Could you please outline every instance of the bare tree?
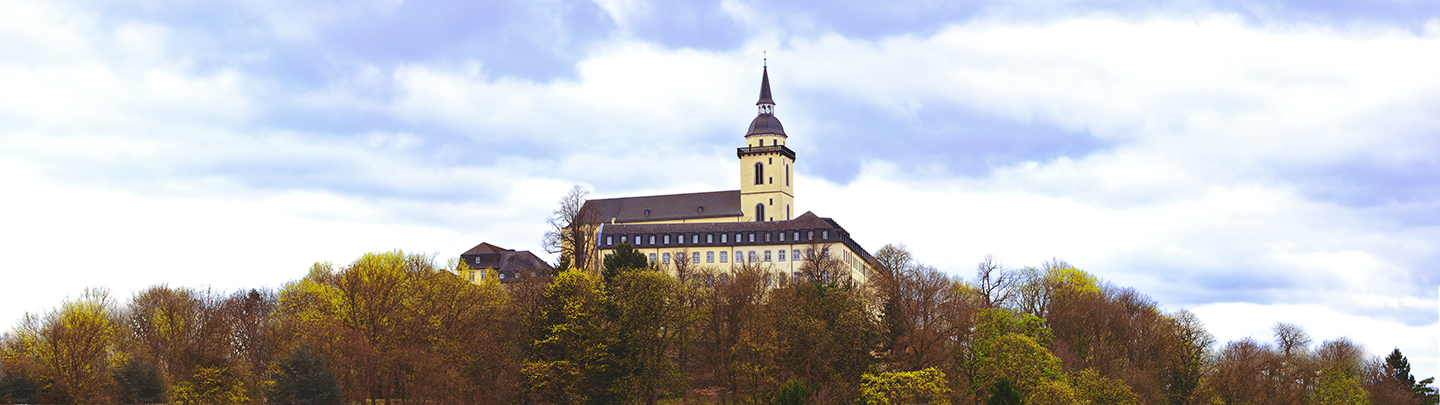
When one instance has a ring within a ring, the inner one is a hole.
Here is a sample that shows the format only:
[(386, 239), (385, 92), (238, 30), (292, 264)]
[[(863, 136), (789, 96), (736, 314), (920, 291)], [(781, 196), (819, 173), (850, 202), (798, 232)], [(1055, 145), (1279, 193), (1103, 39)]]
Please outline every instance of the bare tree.
[(982, 262), (977, 265), (975, 286), (980, 305), (984, 308), (992, 308), (1006, 305), (1011, 301), (1014, 291), (1014, 286), (1019, 275), (1014, 271), (1005, 269), (1003, 265), (992, 255), (987, 254)]
[(545, 234), (543, 243), (547, 252), (560, 255), (559, 268), (562, 272), (566, 266), (593, 272), (597, 270), (596, 262), (595, 235), (596, 229), (603, 221), (598, 210), (585, 204), (590, 193), (582, 187), (576, 184), (559, 202), (559, 206), (548, 219), (550, 229)]

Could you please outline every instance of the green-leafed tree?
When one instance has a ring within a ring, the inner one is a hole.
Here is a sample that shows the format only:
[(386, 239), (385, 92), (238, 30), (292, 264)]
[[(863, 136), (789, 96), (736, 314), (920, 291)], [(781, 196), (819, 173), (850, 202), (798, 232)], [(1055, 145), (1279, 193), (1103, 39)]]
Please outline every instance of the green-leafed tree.
[(266, 389), (267, 402), (278, 405), (337, 405), (345, 403), (339, 384), (320, 353), (308, 345), (301, 345), (277, 363), (269, 375), (272, 385)]
[(613, 280), (620, 275), (623, 270), (632, 269), (644, 269), (652, 267), (645, 254), (638, 251), (629, 242), (623, 242), (617, 246), (614, 253), (606, 255), (603, 260), (603, 268), (602, 273), (607, 286), (612, 285)]
[(945, 374), (934, 367), (918, 371), (902, 372), (890, 372), (862, 375), (861, 390), (861, 397), (864, 402), (871, 405), (896, 405), (918, 403), (937, 405), (950, 405), (950, 388)]
[[(612, 316), (616, 339), (611, 347), (611, 354), (620, 368), (615, 371), (618, 380), (616, 396), (630, 401), (652, 405), (658, 403), (658, 392), (678, 392), (684, 389), (684, 380), (675, 363), (667, 355), (677, 342), (677, 332), (683, 319), (684, 309), (681, 305), (681, 285), (676, 279), (652, 268), (624, 269), (612, 281), (611, 300), (613, 307)], [(607, 271), (611, 261), (607, 257)]]
[(117, 366), (111, 369), (112, 377), (116, 383), (115, 396), (116, 401), (123, 404), (150, 404), (166, 402), (166, 388), (162, 374), (157, 366), (153, 362), (140, 359), (126, 358), (119, 361)]
[(609, 388), (614, 385), (612, 368), (617, 366), (609, 353), (614, 337), (606, 323), (606, 308), (609, 300), (603, 284), (591, 273), (578, 269), (570, 269), (561, 273), (546, 287), (539, 320), (540, 336), (533, 342), (532, 357), (524, 362), (523, 370), (534, 398), (541, 402), (560, 404), (613, 403), (613, 392)]

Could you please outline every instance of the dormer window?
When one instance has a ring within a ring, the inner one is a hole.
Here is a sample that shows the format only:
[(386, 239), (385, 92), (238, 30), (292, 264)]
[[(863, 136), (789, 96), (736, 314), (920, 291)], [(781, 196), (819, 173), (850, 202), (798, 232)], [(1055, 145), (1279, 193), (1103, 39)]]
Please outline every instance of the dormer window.
[(645, 217), (649, 217), (651, 215), (651, 211), (647, 209), (645, 210), (644, 210), (643, 214)]
[(704, 207), (702, 206), (698, 206), (697, 209), (697, 213), (703, 213), (704, 209)]

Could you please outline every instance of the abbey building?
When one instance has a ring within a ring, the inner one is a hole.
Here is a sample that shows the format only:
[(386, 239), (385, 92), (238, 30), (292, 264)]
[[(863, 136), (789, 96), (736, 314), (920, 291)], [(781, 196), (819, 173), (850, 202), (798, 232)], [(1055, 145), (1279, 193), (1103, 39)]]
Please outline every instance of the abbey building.
[[(788, 137), (776, 116), (766, 67), (762, 74), (757, 116), (752, 120), (744, 137), (745, 145), (737, 149), (739, 190), (588, 200), (583, 208), (597, 213), (604, 220), (597, 230), (597, 256), (603, 258), (622, 243), (629, 243), (663, 268), (673, 268), (681, 263), (724, 270), (748, 265), (791, 276), (799, 276), (807, 261), (826, 259), (862, 283), (873, 271), (871, 256), (835, 220), (820, 217), (810, 212), (795, 214), (794, 168), (796, 153), (785, 145)], [(829, 270), (812, 276), (830, 278)]]

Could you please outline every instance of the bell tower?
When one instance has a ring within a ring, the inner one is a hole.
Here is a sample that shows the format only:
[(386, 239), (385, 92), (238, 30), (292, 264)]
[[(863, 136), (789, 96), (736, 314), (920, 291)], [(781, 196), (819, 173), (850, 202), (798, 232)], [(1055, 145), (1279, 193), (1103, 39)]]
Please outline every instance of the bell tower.
[(758, 108), (758, 115), (751, 123), (745, 137), (746, 146), (737, 149), (737, 156), (740, 161), (740, 209), (744, 214), (743, 221), (767, 221), (788, 220), (794, 218), (793, 167), (796, 154), (785, 145), (787, 138), (779, 120), (774, 116), (774, 102), (771, 97), (767, 64), (762, 71), (762, 80), (759, 99), (756, 104)]

